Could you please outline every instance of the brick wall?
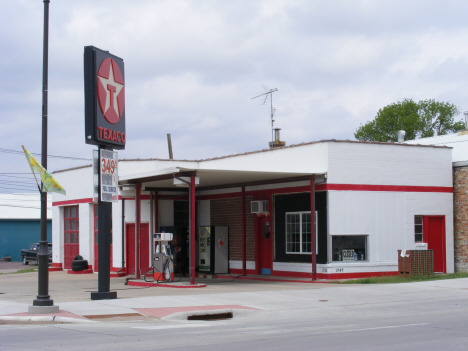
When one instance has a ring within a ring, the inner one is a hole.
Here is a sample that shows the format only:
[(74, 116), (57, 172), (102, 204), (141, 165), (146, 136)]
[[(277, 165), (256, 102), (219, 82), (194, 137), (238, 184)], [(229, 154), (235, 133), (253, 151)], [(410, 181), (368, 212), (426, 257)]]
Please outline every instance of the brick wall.
[[(216, 226), (229, 226), (229, 260), (242, 260), (242, 198), (236, 197), (237, 198), (211, 200), (210, 207), (210, 215), (211, 225)], [(250, 213), (250, 202), (253, 201), (253, 197), (246, 197), (245, 201), (246, 217), (246, 246), (247, 250), (246, 255), (246, 261), (255, 261), (255, 232), (254, 227), (255, 219), (255, 215)]]
[(455, 271), (468, 271), (468, 167), (458, 167), (453, 169), (454, 208), (454, 241)]

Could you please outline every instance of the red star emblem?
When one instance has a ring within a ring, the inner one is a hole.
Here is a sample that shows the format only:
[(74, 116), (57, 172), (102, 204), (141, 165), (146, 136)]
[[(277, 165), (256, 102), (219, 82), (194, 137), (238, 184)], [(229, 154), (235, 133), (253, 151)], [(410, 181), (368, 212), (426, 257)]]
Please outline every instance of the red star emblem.
[(113, 124), (117, 123), (120, 119), (124, 110), (125, 99), (124, 96), (124, 84), (122, 75), (120, 69), (115, 61), (110, 58), (106, 58), (101, 64), (98, 73), (97, 85), (99, 105), (102, 112), (105, 118), (109, 123)]

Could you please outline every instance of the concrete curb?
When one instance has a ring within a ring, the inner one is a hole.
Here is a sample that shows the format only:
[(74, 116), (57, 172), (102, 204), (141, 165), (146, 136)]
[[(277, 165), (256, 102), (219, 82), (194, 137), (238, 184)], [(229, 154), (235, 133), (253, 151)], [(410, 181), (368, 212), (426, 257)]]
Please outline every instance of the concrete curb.
[(75, 323), (94, 323), (94, 321), (88, 319), (76, 318), (56, 316), (0, 316), (0, 320), (8, 321), (12, 321), (35, 322), (54, 322)]

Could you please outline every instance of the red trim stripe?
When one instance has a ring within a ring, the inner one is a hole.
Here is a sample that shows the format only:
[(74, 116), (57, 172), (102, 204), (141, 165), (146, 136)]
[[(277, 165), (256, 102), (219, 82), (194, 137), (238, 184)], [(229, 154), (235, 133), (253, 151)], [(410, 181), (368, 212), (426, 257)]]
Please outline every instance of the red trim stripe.
[[(316, 191), (370, 191), (393, 192), (414, 192), (447, 193), (453, 193), (453, 187), (419, 186), (380, 185), (356, 184), (316, 184)], [(302, 186), (298, 187), (282, 188), (260, 190), (250, 191), (246, 191), (246, 196), (259, 196), (263, 195), (267, 196), (275, 194), (284, 194), (293, 193), (310, 192), (310, 186)], [(202, 200), (208, 200), (232, 198), (242, 196), (241, 191), (228, 193), (205, 195), (197, 196), (197, 199)], [(59, 206), (72, 205), (82, 203), (93, 203), (93, 198), (85, 198), (79, 199), (53, 202), (51, 206)], [(150, 200), (150, 195), (142, 195), (141, 200)], [(176, 198), (182, 200), (187, 200), (187, 196), (181, 196)], [(160, 199), (163, 200), (165, 195), (159, 195)], [(133, 200), (136, 198), (133, 197), (125, 199)], [(119, 200), (121, 200), (122, 196), (119, 196)]]
[[(62, 201), (52, 202), (52, 206), (60, 206), (73, 205), (83, 203), (93, 203), (93, 198), (81, 198), (83, 199), (78, 199), (68, 200)], [(122, 197), (119, 195), (118, 199), (122, 201)]]
[(83, 203), (91, 203), (93, 202), (93, 198), (81, 198), (83, 199), (79, 199), (60, 201), (54, 202), (53, 201), (52, 206), (60, 206), (73, 205)]
[(350, 191), (374, 191), (397, 192), (430, 192), (449, 193), (453, 193), (453, 187), (447, 187), (425, 186), (408, 186), (386, 185), (377, 185), (355, 184), (323, 184), (321, 185), (317, 185), (317, 190), (321, 190)]

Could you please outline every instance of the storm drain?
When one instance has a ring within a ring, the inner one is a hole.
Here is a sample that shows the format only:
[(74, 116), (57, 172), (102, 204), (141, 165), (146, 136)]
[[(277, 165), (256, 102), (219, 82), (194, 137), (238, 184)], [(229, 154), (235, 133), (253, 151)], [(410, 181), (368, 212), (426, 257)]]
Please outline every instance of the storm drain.
[(188, 315), (186, 320), (222, 320), (226, 319), (233, 318), (233, 314), (231, 310), (230, 312), (224, 312), (214, 313), (214, 312), (199, 314)]

